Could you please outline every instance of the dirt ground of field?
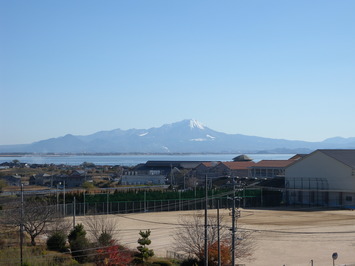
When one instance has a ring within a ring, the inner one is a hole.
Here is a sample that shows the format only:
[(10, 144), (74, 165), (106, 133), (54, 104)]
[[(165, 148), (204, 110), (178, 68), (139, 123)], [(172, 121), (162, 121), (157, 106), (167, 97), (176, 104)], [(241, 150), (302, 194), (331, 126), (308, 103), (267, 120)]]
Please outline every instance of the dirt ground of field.
[[(338, 252), (338, 257), (334, 265), (355, 265), (355, 211), (347, 210), (326, 210), (304, 209), (287, 210), (277, 209), (264, 210), (254, 209), (241, 209), (241, 216), (238, 220), (238, 225), (245, 230), (252, 230), (256, 247), (252, 257), (247, 260), (237, 261), (237, 263), (249, 266), (284, 266), (308, 265), (320, 266), (333, 265), (332, 254)], [(119, 229), (117, 236), (121, 243), (133, 248), (138, 247), (139, 230), (151, 230), (152, 248), (158, 256), (166, 256), (167, 251), (175, 251), (172, 239), (175, 231), (179, 229), (179, 217), (192, 215), (196, 212), (184, 211), (178, 212), (144, 213), (112, 215), (106, 217), (117, 221)], [(220, 213), (228, 217), (228, 223), (231, 224), (229, 210), (221, 210)], [(216, 215), (216, 210), (208, 210), (209, 215)], [(80, 217), (77, 221), (85, 223), (85, 217)]]

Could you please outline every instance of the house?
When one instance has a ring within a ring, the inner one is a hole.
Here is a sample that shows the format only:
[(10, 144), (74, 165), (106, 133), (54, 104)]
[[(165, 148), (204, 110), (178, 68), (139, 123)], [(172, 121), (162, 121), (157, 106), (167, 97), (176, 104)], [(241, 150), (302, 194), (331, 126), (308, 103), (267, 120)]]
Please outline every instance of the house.
[(159, 170), (160, 170), (161, 174), (168, 175), (174, 168), (181, 169), (192, 169), (199, 165), (202, 161), (148, 161), (144, 164), (141, 164), (134, 168), (135, 171)]
[(195, 167), (190, 175), (192, 175), (196, 177), (197, 179), (201, 179), (205, 178), (206, 175), (210, 175), (212, 173), (211, 170), (212, 168), (216, 166), (219, 162), (201, 162)]
[(329, 149), (321, 149), (315, 151), (308, 155), (294, 162), (286, 167), (285, 172), (285, 200), (290, 204), (326, 205), (327, 206), (355, 206), (355, 150)]
[[(155, 177), (154, 180), (149, 181), (149, 183), (156, 184), (161, 184), (168, 183), (172, 185), (179, 185), (184, 186), (186, 180), (188, 180), (194, 172), (194, 169), (203, 161), (148, 161), (144, 164), (140, 164), (132, 168), (131, 171), (124, 171), (122, 178), (122, 184), (146, 184), (147, 180), (152, 179), (151, 173), (160, 173), (155, 175), (162, 177)], [(161, 179), (164, 175), (164, 181)]]
[(53, 176), (45, 173), (41, 173), (43, 174), (37, 174), (30, 177), (29, 182), (30, 185), (49, 186), (52, 186), (53, 184)]
[(78, 187), (82, 186), (84, 182), (91, 182), (92, 180), (92, 176), (88, 175), (87, 174), (85, 171), (79, 170), (75, 170), (77, 171), (73, 171), (69, 176), (65, 175), (62, 176), (62, 178), (56, 179), (57, 181), (61, 182), (65, 181), (65, 185), (68, 187)]
[(250, 167), (249, 176), (250, 177), (256, 179), (266, 179), (278, 177), (284, 177), (286, 167), (293, 163), (296, 160), (291, 158), (288, 160), (262, 160), (256, 163)]
[(70, 175), (64, 174), (56, 175), (42, 174), (38, 174), (30, 178), (30, 185), (36, 185), (54, 187), (60, 184), (60, 185), (64, 185), (69, 188), (82, 186), (83, 183), (87, 181), (92, 181), (92, 176), (88, 175), (85, 171), (78, 170), (74, 170)]
[(20, 186), (21, 184), (21, 176), (17, 175), (14, 175), (10, 176), (5, 176), (0, 178), (6, 182), (8, 186)]
[(224, 176), (237, 177), (244, 178), (249, 176), (249, 168), (253, 166), (256, 163), (252, 161), (230, 161), (226, 162), (221, 162), (212, 169), (211, 170), (216, 178), (222, 177)]
[(166, 176), (161, 174), (160, 170), (149, 170), (145, 172), (141, 171), (140, 172), (134, 171), (128, 171), (123, 174), (121, 178), (121, 184), (124, 185), (164, 185), (165, 183)]

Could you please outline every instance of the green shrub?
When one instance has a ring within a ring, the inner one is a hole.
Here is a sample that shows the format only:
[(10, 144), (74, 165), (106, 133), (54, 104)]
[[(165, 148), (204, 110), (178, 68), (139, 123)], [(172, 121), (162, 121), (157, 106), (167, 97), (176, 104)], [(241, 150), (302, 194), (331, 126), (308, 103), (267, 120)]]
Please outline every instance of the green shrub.
[(68, 237), (73, 258), (79, 262), (80, 263), (84, 263), (88, 261), (87, 250), (89, 247), (89, 242), (87, 238), (86, 237), (86, 232), (82, 224), (77, 224), (74, 228), (70, 233)]
[(73, 258), (79, 262), (79, 263), (83, 263), (88, 262), (88, 255), (89, 241), (84, 237), (79, 237), (76, 239), (71, 241), (70, 244), (71, 249)]
[(48, 238), (47, 243), (47, 248), (48, 250), (57, 251), (64, 251), (66, 247), (66, 236), (64, 233), (60, 232), (55, 232)]
[(98, 244), (100, 247), (107, 246), (111, 245), (112, 239), (112, 235), (108, 233), (105, 232), (101, 233), (101, 234), (98, 239)]

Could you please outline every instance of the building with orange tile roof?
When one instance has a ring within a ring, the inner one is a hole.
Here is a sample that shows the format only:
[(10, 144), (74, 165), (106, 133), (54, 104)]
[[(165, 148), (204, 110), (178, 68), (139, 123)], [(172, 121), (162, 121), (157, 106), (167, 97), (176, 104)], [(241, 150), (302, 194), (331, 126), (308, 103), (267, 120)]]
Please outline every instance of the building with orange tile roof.
[(265, 178), (284, 177), (285, 175), (285, 168), (295, 162), (295, 160), (291, 159), (287, 160), (262, 160), (256, 163), (250, 167), (249, 176), (249, 177), (254, 178)]

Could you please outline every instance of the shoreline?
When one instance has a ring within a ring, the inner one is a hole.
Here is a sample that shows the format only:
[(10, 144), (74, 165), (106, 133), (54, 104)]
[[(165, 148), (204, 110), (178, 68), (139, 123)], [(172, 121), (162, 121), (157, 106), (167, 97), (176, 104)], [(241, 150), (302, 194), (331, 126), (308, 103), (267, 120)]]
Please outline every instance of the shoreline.
[(148, 156), (152, 155), (152, 156), (156, 155), (161, 156), (174, 156), (197, 155), (222, 155), (237, 154), (235, 155), (242, 154), (254, 154), (258, 155), (263, 154), (291, 154), (289, 153), (285, 153), (280, 152), (276, 153), (266, 152), (259, 153), (261, 152), (244, 152), (246, 153), (238, 152), (215, 152), (193, 153), (141, 153), (137, 152), (127, 153), (28, 153), (22, 152), (24, 153), (0, 153), (0, 157), (37, 157), (44, 156), (48, 157), (65, 156), (140, 156), (138, 155)]

